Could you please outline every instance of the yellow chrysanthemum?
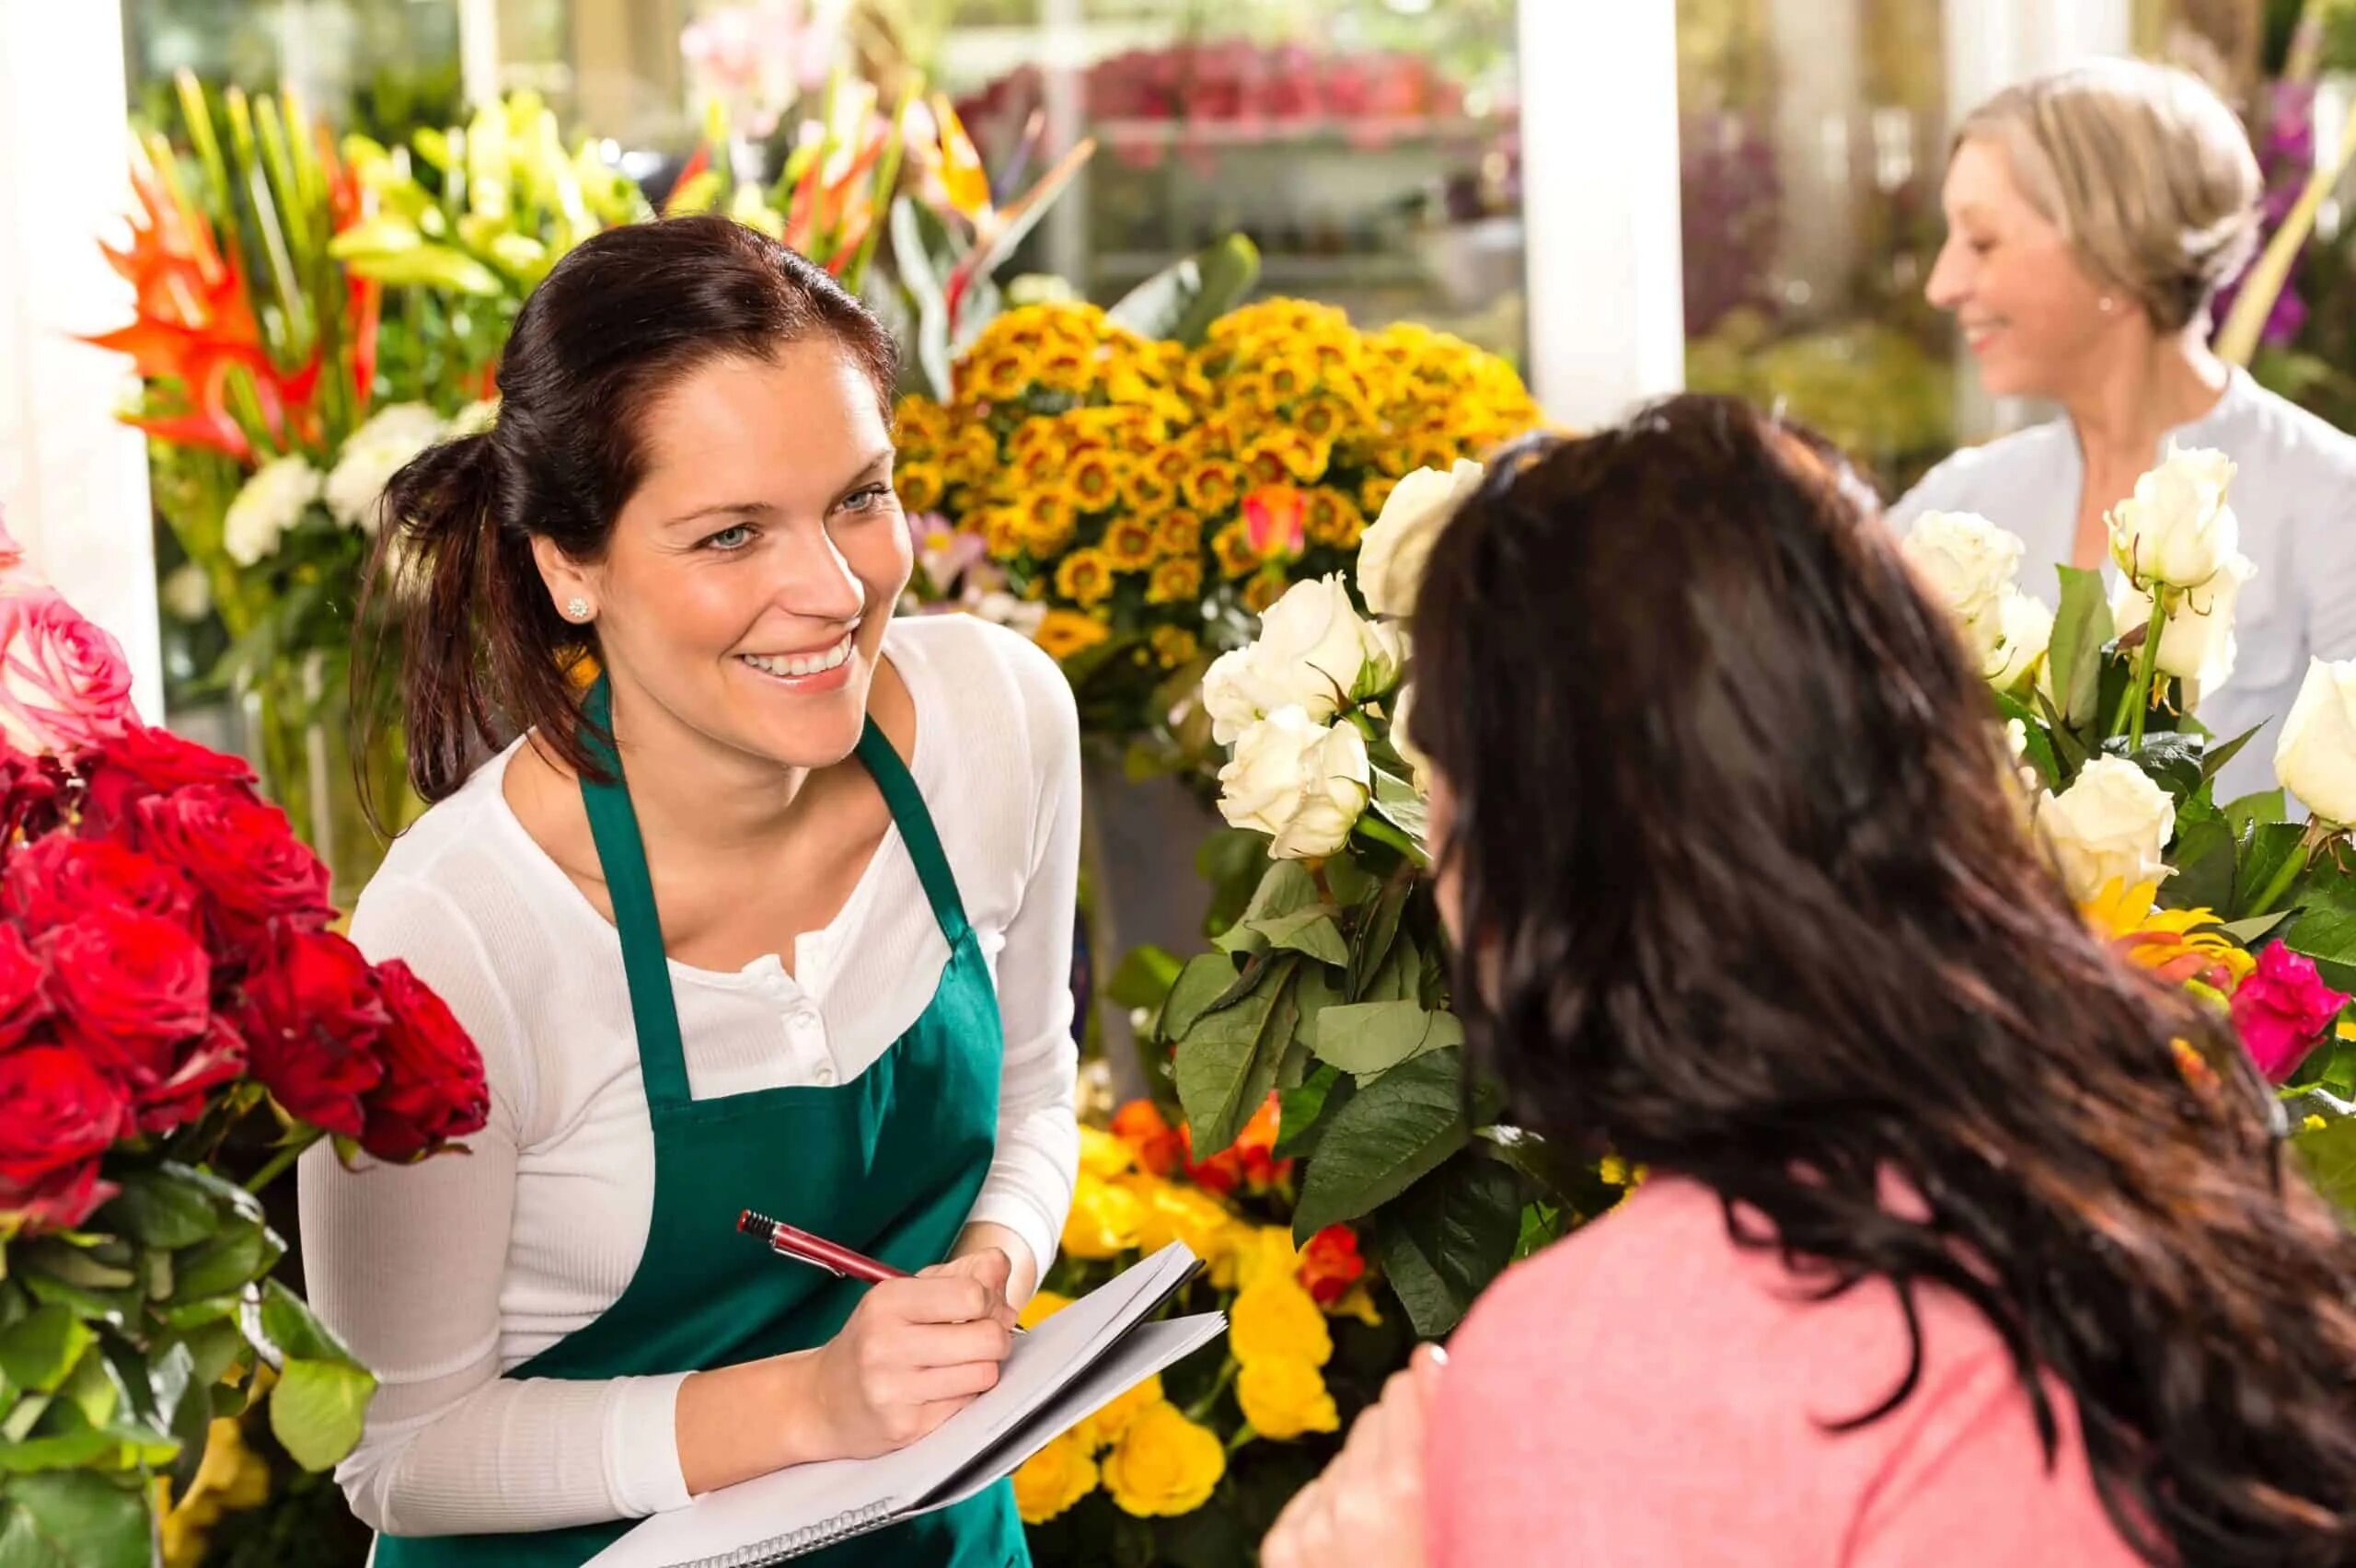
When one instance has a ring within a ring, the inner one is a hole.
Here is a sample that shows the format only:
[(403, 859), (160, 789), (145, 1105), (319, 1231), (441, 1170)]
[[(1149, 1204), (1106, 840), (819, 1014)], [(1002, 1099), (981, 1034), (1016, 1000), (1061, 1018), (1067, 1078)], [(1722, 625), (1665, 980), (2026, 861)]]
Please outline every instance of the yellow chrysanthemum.
[(1123, 1511), (1140, 1517), (1174, 1516), (1192, 1512), (1208, 1500), (1226, 1470), (1225, 1448), (1218, 1435), (1190, 1420), (1165, 1400), (1147, 1407), (1131, 1421), (1122, 1439), (1102, 1463), (1101, 1477), (1107, 1493)]
[(1263, 1280), (1296, 1280), (1299, 1258), (1288, 1226), (1260, 1226), (1244, 1228), (1244, 1233), (1233, 1239), (1226, 1253), (1211, 1264), (1209, 1274), (1213, 1284), (1219, 1289), (1242, 1289)]
[(1198, 558), (1201, 552), (1203, 538), (1203, 522), (1199, 514), (1187, 508), (1173, 508), (1163, 513), (1156, 525), (1158, 554), (1173, 558)]
[(1198, 1259), (1214, 1260), (1227, 1249), (1233, 1217), (1223, 1205), (1203, 1189), (1142, 1174), (1126, 1180), (1145, 1208), (1138, 1239), (1141, 1251), (1155, 1252), (1173, 1240), (1183, 1240)]
[[(1195, 661), (1200, 653), (1200, 639), (1192, 631), (1177, 627), (1155, 628), (1149, 638), (1149, 644), (1161, 666), (1168, 670), (1179, 669)], [(1199, 566), (1195, 574), (1199, 578)], [(1157, 569), (1156, 579), (1161, 575)]]
[(1253, 615), (1265, 615), (1287, 592), (1291, 583), (1280, 573), (1269, 572), (1254, 577), (1244, 589), (1242, 597), (1242, 605)]
[(1038, 385), (1048, 389), (1084, 395), (1092, 388), (1095, 379), (1096, 357), (1085, 348), (1051, 340), (1039, 353), (1033, 376)]
[(1149, 604), (1162, 605), (1190, 604), (1201, 597), (1203, 571), (1199, 556), (1191, 555), (1163, 559), (1156, 565), (1149, 581), (1147, 596)]
[(1115, 571), (1142, 571), (1153, 565), (1157, 553), (1158, 531), (1150, 520), (1132, 515), (1120, 515), (1107, 525), (1102, 542), (1102, 548)]
[(1196, 463), (1184, 476), (1182, 486), (1189, 506), (1208, 517), (1233, 510), (1244, 490), (1243, 473), (1237, 465), (1224, 460), (1209, 459)]
[(1071, 1431), (1091, 1455), (1121, 1440), (1138, 1415), (1165, 1399), (1164, 1388), (1158, 1373), (1127, 1390), (1078, 1424)]
[(1039, 366), (1031, 356), (1018, 352), (971, 356), (958, 371), (957, 397), (960, 402), (1010, 403), (1022, 397), (1038, 378)]
[(1230, 1344), (1236, 1360), (1246, 1365), (1264, 1359), (1293, 1359), (1322, 1367), (1331, 1357), (1333, 1346), (1325, 1318), (1310, 1294), (1291, 1275), (1262, 1272), (1240, 1291), (1230, 1309)]
[(1245, 1419), (1260, 1436), (1287, 1442), (1310, 1433), (1336, 1432), (1340, 1424), (1336, 1405), (1318, 1368), (1304, 1362), (1276, 1356), (1244, 1365), (1236, 1379), (1237, 1399)]
[(979, 529), (987, 552), (993, 559), (1002, 562), (1012, 561), (1022, 553), (1025, 535), (1023, 513), (1010, 507), (993, 507), (979, 515)]
[(2257, 961), (2222, 930), (2217, 914), (2208, 909), (2165, 910), (2155, 907), (2157, 882), (2127, 887), (2115, 881), (2105, 885), (2081, 910), (2090, 926), (2126, 958), (2177, 985), (2194, 981), (2228, 995), (2254, 970)]
[(1289, 484), (1295, 477), (1298, 440), (1288, 430), (1267, 431), (1246, 441), (1241, 455), (1242, 466), (1249, 487), (1257, 488)]
[(1118, 503), (1128, 459), (1108, 449), (1082, 451), (1074, 456), (1065, 474), (1062, 490), (1079, 513), (1102, 512)]
[(1231, 579), (1242, 579), (1257, 571), (1261, 559), (1250, 543), (1246, 524), (1239, 518), (1219, 530), (1212, 538), (1212, 551), (1222, 573)]
[(940, 504), (944, 490), (942, 471), (932, 464), (915, 462), (902, 464), (894, 474), (895, 488), (904, 507), (910, 512), (920, 513), (930, 511)]
[(1138, 1196), (1126, 1187), (1083, 1176), (1077, 1184), (1074, 1198), (1062, 1232), (1062, 1249), (1070, 1255), (1087, 1262), (1105, 1259), (1135, 1248), (1146, 1215)]
[(1305, 491), (1304, 526), (1311, 543), (1338, 549), (1355, 548), (1363, 532), (1366, 522), (1355, 500), (1344, 493), (1329, 487), (1317, 487)]
[(947, 411), (929, 398), (912, 395), (898, 399), (894, 409), (894, 435), (895, 446), (903, 453), (928, 453), (940, 447), (949, 439), (951, 421)]
[(1056, 571), (1055, 582), (1057, 593), (1068, 601), (1084, 607), (1103, 603), (1111, 594), (1114, 585), (1113, 564), (1103, 552), (1092, 548), (1082, 548), (1066, 556)]
[(1361, 514), (1368, 519), (1378, 518), (1398, 483), (1398, 476), (1378, 474), (1368, 478), (1361, 482), (1357, 498)]
[(952, 485), (973, 485), (982, 483), (1002, 462), (997, 438), (986, 425), (972, 422), (956, 429), (942, 450), (941, 463)]
[(1076, 1435), (1068, 1433), (1058, 1436), (1016, 1469), (1011, 1482), (1019, 1516), (1028, 1525), (1040, 1525), (1058, 1516), (1096, 1489), (1099, 1482), (1098, 1467)]
[(1124, 479), (1122, 500), (1135, 514), (1149, 519), (1157, 517), (1169, 509), (1177, 498), (1177, 486), (1149, 461), (1141, 459), (1128, 470)]

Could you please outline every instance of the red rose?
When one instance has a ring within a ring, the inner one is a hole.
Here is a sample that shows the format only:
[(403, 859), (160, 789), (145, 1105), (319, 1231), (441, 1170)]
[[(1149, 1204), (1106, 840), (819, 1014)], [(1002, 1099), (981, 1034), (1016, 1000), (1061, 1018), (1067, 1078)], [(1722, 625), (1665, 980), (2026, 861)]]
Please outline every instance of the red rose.
[(175, 1045), (204, 1032), (210, 1016), (211, 963), (200, 942), (183, 927), (167, 919), (126, 909), (101, 907), (42, 937), (42, 951), (49, 962), (49, 986), (60, 1016), (60, 1035), (134, 1097), (172, 1075)]
[(191, 786), (140, 801), (133, 810), (131, 836), (134, 847), (186, 871), (203, 894), (217, 953), (249, 947), (266, 935), (273, 920), (302, 929), (322, 928), (332, 917), (328, 870), (314, 852), (295, 839), (283, 813), (236, 787), (214, 784)]
[(218, 753), (162, 729), (134, 724), (89, 762), (86, 810), (102, 830), (126, 820), (137, 801), (194, 785), (250, 786), (255, 776), (242, 759)]
[(62, 788), (63, 774), (55, 758), (29, 755), (0, 742), (0, 843), (11, 842), (18, 830), (31, 836), (47, 830), (53, 824), (55, 802)]
[(32, 842), (13, 857), (0, 881), (0, 913), (17, 918), (37, 934), (60, 927), (99, 908), (124, 907), (188, 925), (195, 904), (195, 888), (182, 872), (121, 844), (107, 839), (77, 839), (57, 833)]
[(1113, 1119), (1111, 1132), (1131, 1148), (1142, 1169), (1155, 1177), (1168, 1177), (1184, 1162), (1188, 1145), (1180, 1131), (1172, 1127), (1157, 1104), (1149, 1099), (1139, 1099), (1121, 1107)]
[(386, 1160), (407, 1160), (435, 1146), (479, 1131), (487, 1120), (489, 1099), (480, 1054), (442, 999), (398, 959), (376, 966), (377, 989), (391, 1019), (380, 1050), (386, 1076), (364, 1098), (365, 1123), (360, 1140), (367, 1153)]
[(202, 1115), (214, 1090), (241, 1077), (248, 1066), (248, 1052), (245, 1041), (226, 1020), (216, 1015), (210, 1019), (204, 1033), (178, 1046), (167, 1075), (136, 1095), (135, 1115), (140, 1128), (149, 1132), (167, 1132)]
[(1320, 1306), (1331, 1307), (1367, 1272), (1357, 1234), (1347, 1224), (1335, 1224), (1317, 1232), (1300, 1251), (1296, 1276)]
[(75, 1050), (44, 1043), (0, 1055), (0, 1235), (28, 1225), (37, 1229), (76, 1226), (113, 1191), (98, 1181), (98, 1158), (128, 1126), (127, 1112), (114, 1086)]
[(272, 955), (246, 980), (248, 1009), (243, 1021), (253, 1071), (285, 1111), (329, 1132), (357, 1138), (366, 1124), (362, 1099), (385, 1075), (378, 1044), (391, 1020), (366, 961), (346, 939), (326, 931), (285, 932)]
[(16, 1044), (52, 1010), (44, 983), (48, 967), (32, 951), (19, 929), (13, 925), (0, 925), (0, 1051)]

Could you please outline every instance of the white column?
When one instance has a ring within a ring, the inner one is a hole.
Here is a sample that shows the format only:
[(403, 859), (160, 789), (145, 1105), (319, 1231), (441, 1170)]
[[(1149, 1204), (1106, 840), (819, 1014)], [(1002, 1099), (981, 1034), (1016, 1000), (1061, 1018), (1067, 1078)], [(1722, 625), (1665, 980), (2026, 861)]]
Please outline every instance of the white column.
[(1859, 203), (1872, 196), (1869, 140), (1861, 157), (1855, 142), (1868, 136), (1864, 102), (1862, 20), (1859, 6), (1810, 0), (1777, 0), (1767, 10), (1776, 77), (1773, 146), (1786, 219), (1780, 229), (1777, 271), (1793, 288), (1789, 303), (1806, 312), (1842, 315), (1856, 267)]
[(466, 101), (471, 106), (491, 103), (500, 96), (499, 0), (458, 0), (457, 8), (462, 87)]
[(1675, 19), (1673, 0), (1525, 0), (1518, 8), (1531, 386), (1549, 415), (1576, 427), (1609, 422), (1635, 402), (1682, 388), (1684, 353)]
[(128, 204), (125, 67), (118, 4), (59, 5), (44, 0), (0, 0), (0, 508), (34, 564), (84, 612), (120, 640), (133, 669), (137, 707), (152, 721), (164, 718), (153, 539), (144, 437), (114, 417), (130, 386), (126, 360), (72, 340), (72, 334), (105, 330), (130, 319), (131, 291), (106, 268), (95, 246), (101, 234), (119, 234)]

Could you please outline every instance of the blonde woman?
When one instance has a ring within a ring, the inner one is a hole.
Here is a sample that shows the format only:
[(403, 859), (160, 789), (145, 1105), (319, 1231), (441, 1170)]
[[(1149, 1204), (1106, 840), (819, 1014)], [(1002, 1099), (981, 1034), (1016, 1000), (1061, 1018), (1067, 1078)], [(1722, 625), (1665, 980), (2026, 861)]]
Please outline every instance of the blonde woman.
[[(1950, 230), (1926, 289), (1932, 304), (1952, 313), (1990, 393), (2050, 400), (2062, 417), (1948, 458), (1892, 510), (1900, 528), (1924, 511), (1975, 511), (2022, 536), (2028, 546), (2023, 580), (2050, 604), (2053, 564), (2097, 567), (2108, 558), (2104, 517), (2170, 443), (2223, 450), (2239, 468), (2231, 490), (2244, 551), (2258, 568), (2235, 606), (2236, 659), (2229, 680), (2200, 695), (2200, 718), (2225, 736), (2286, 713), (2309, 659), (2356, 655), (2356, 441), (2262, 387), (2207, 348), (2214, 292), (2246, 262), (2255, 242), (2260, 175), (2240, 122), (2215, 95), (2185, 72), (2129, 60), (2108, 60), (2049, 75), (2004, 90), (1968, 116), (1956, 139), (1942, 199)], [(2220, 784), (2225, 796), (2270, 787), (2271, 734), (2245, 749)]]

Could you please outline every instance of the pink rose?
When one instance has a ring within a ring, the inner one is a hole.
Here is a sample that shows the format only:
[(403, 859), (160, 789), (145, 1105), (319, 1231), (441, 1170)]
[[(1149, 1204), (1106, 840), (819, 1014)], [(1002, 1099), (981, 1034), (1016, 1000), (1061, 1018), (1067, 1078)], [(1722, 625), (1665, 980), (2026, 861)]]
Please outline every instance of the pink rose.
[(119, 734), (132, 720), (129, 669), (116, 640), (77, 612), (53, 589), (11, 584), (0, 595), (0, 737), (25, 753), (76, 755)]
[(2255, 971), (2244, 980), (2231, 999), (2232, 1018), (2255, 1065), (2270, 1082), (2285, 1082), (2319, 1043), (2322, 1032), (2350, 998), (2323, 983), (2314, 960), (2277, 942), (2263, 950)]

